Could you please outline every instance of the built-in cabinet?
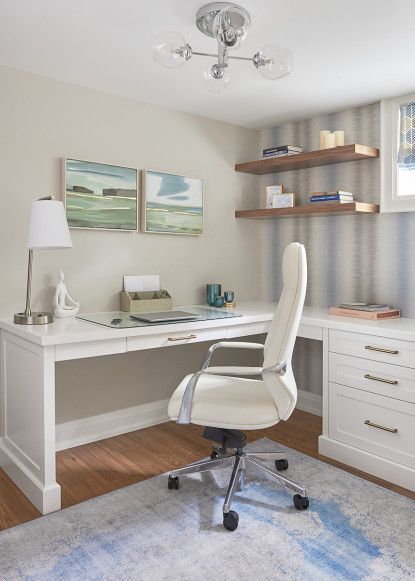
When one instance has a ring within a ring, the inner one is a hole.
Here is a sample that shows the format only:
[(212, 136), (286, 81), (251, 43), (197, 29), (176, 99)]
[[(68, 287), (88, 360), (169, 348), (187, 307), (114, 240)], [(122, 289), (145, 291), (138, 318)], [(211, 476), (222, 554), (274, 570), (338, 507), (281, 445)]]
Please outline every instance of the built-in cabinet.
[(328, 365), (327, 382), (325, 391), (327, 415), (325, 434), (319, 439), (319, 452), (411, 490), (415, 489), (415, 342), (331, 329), (328, 332), (328, 348), (327, 359)]

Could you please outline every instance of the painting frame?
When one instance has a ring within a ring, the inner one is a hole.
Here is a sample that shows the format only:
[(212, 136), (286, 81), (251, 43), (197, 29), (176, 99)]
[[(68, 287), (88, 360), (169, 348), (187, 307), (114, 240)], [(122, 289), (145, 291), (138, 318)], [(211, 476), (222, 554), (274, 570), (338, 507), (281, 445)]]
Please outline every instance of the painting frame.
[[(141, 172), (141, 230), (143, 233), (156, 234), (163, 234), (193, 236), (201, 236), (204, 232), (204, 208), (205, 186), (203, 178), (164, 171), (152, 169), (143, 169)], [(201, 190), (200, 194), (201, 198), (200, 204), (201, 212), (201, 226), (200, 231), (194, 232), (186, 232), (148, 229), (147, 211), (148, 191), (148, 173), (153, 173), (199, 181)]]
[[(65, 209), (65, 213), (68, 223), (69, 229), (74, 229), (96, 231), (123, 232), (138, 232), (140, 227), (139, 212), (139, 208), (140, 204), (139, 199), (139, 169), (112, 163), (80, 159), (76, 157), (71, 157), (67, 156), (62, 158), (61, 163), (61, 167), (63, 198)], [(110, 167), (119, 168), (123, 170), (131, 170), (135, 175), (135, 187), (133, 188), (135, 192), (135, 209), (134, 213), (135, 221), (135, 228), (123, 228), (100, 226), (95, 226), (73, 225), (68, 217), (68, 181), (67, 177), (68, 171), (68, 161), (72, 161), (80, 163), (91, 164)]]

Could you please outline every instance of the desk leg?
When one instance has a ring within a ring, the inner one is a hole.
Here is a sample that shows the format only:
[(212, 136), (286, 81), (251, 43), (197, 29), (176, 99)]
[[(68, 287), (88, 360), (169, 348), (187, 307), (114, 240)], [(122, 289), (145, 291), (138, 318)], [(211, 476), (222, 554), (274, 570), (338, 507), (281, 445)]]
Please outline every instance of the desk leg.
[(324, 436), (328, 436), (328, 432), (329, 426), (328, 427), (329, 409), (329, 330), (325, 328), (323, 330), (323, 364), (322, 373), (323, 377), (322, 394), (323, 412), (322, 435)]
[(55, 367), (53, 346), (42, 347), (2, 330), (1, 335), (1, 434), (0, 447), (5, 457), (3, 469), (43, 515), (61, 509), (61, 490), (56, 480), (55, 441)]

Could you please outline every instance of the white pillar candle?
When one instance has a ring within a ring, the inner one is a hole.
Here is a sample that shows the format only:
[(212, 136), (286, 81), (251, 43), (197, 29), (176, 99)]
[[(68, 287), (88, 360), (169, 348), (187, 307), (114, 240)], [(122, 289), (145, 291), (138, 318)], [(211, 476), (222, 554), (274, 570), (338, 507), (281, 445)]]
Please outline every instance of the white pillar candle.
[(340, 131), (335, 131), (333, 132), (335, 136), (335, 146), (344, 146), (345, 142), (344, 131), (342, 131), (338, 130)]
[(334, 148), (336, 145), (336, 136), (333, 134), (335, 133), (329, 133), (325, 135), (324, 142), (324, 148)]
[(330, 134), (330, 130), (323, 130), (321, 131), (320, 132), (320, 149), (326, 148), (325, 147), (325, 138), (327, 134)]

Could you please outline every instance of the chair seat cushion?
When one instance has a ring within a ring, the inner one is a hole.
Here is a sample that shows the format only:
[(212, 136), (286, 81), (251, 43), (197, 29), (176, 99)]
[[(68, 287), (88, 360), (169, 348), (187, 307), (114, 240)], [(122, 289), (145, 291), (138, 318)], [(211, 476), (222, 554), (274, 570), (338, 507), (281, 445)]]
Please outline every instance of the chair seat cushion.
[[(263, 381), (218, 375), (206, 375), (200, 377), (195, 390), (191, 416), (191, 423), (206, 426), (239, 429), (259, 429), (271, 426), (279, 422), (279, 418), (277, 408), (270, 394)], [(172, 395), (168, 408), (168, 414), (172, 420), (177, 420), (185, 389), (192, 375), (188, 375), (183, 380)]]

